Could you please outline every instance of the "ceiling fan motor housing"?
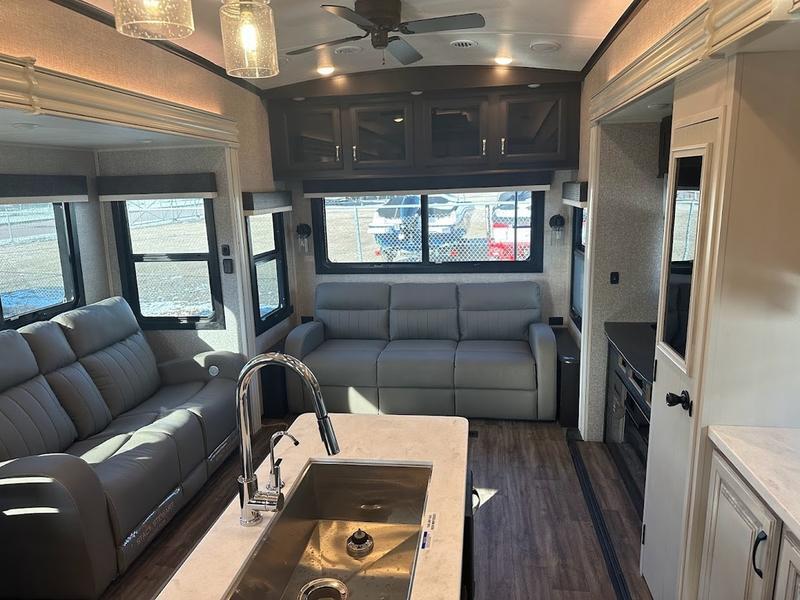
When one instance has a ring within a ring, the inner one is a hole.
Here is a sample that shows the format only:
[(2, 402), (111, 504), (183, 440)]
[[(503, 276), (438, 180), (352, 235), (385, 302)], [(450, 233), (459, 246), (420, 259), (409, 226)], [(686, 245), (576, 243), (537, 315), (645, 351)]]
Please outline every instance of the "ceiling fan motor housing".
[(355, 5), (355, 12), (371, 21), (377, 25), (383, 30), (390, 31), (398, 27), (401, 21), (401, 4), (400, 0), (356, 0)]

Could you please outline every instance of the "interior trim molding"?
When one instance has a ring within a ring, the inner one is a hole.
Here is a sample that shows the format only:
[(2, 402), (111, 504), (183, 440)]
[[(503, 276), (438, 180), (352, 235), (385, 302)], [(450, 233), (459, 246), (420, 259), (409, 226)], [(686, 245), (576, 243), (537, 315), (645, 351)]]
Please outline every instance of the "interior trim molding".
[(584, 78), (594, 66), (602, 57), (619, 35), (638, 13), (644, 3), (644, 0), (634, 0), (617, 21), (588, 60), (581, 71)]
[(182, 105), (36, 66), (33, 58), (16, 58), (0, 54), (0, 107), (24, 111), (28, 113), (59, 116), (124, 126), (211, 141), (238, 147), (238, 127), (234, 120), (220, 115)]

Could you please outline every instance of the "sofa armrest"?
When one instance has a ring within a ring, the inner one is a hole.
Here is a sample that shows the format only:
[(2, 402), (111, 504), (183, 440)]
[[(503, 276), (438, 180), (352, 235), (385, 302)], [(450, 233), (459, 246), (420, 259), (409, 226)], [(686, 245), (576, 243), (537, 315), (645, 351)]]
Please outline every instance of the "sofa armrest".
[(532, 323), (529, 328), (529, 342), (536, 365), (538, 405), (538, 420), (555, 420), (557, 415), (557, 355), (555, 335), (551, 327), (543, 323)]
[(324, 342), (324, 324), (315, 320), (298, 326), (291, 331), (287, 337), (285, 345), (285, 349), (286, 353), (301, 360)]
[[(212, 351), (199, 354), (191, 358), (182, 358), (163, 362), (158, 365), (159, 373), (163, 385), (175, 385), (195, 381), (209, 381), (216, 377), (224, 378), (236, 381), (247, 360), (242, 354), (223, 351)], [(212, 375), (212, 367), (217, 367), (213, 371)]]
[(0, 539), (5, 540), (0, 546), (0, 597), (97, 598), (117, 575), (116, 552), (105, 495), (97, 475), (84, 460), (67, 454), (52, 454), (20, 458), (0, 463)]

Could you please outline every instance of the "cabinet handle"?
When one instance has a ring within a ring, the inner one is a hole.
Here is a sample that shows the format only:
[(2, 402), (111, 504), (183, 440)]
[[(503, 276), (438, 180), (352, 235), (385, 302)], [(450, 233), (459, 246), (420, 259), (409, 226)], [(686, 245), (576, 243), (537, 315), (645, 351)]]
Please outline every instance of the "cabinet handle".
[(356, 145), (353, 145), (352, 148), (352, 157), (354, 162), (357, 162), (358, 160), (358, 150)]
[(481, 145), (481, 154), (484, 158), (487, 154), (487, 139), (483, 137)]
[(763, 579), (763, 571), (756, 566), (756, 559), (757, 551), (761, 543), (767, 540), (768, 536), (762, 529), (757, 535), (756, 539), (753, 546), (751, 560), (753, 568), (758, 577)]
[(335, 148), (335, 162), (341, 162), (341, 145), (336, 145)]
[(503, 156), (507, 155), (506, 154), (506, 138), (502, 136), (500, 144), (500, 154)]

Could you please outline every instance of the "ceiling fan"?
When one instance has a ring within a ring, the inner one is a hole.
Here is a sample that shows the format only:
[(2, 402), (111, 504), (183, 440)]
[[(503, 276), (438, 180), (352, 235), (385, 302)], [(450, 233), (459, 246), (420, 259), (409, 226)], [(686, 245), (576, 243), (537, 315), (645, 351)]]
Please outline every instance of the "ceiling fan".
[(372, 46), (377, 49), (386, 50), (405, 66), (420, 61), (424, 57), (410, 44), (404, 39), (391, 33), (399, 33), (405, 35), (449, 31), (485, 27), (485, 19), (480, 13), (472, 13), (401, 22), (401, 0), (355, 0), (355, 10), (343, 6), (333, 5), (321, 5), (322, 9), (354, 24), (366, 33), (321, 43), (288, 52), (287, 55), (297, 55), (370, 37)]

